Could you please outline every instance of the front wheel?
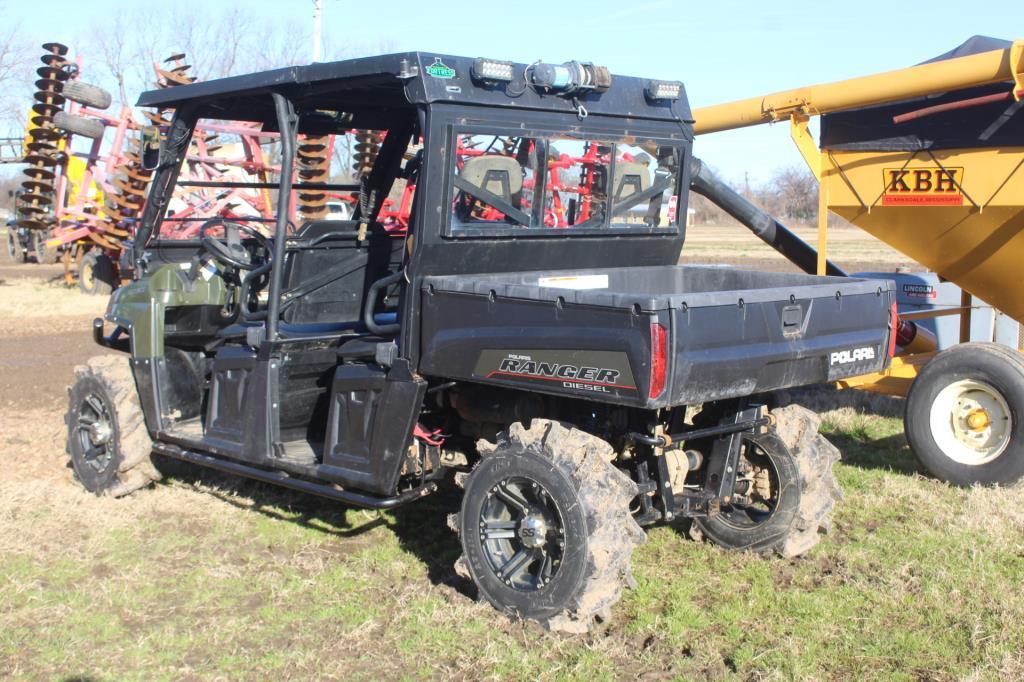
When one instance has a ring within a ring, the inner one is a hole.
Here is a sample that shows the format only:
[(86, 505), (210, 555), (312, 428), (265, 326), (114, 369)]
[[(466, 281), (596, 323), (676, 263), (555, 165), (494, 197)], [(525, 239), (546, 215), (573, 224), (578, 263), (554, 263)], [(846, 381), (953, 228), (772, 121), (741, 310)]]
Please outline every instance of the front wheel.
[(695, 519), (690, 532), (696, 539), (707, 539), (725, 548), (792, 557), (805, 553), (820, 541), (820, 533), (830, 531), (832, 509), (842, 495), (831, 468), (839, 458), (839, 450), (818, 433), (820, 417), (803, 407), (792, 405), (773, 410), (774, 423), (766, 432), (743, 434), (735, 488), (729, 502), (722, 504), (717, 514)]
[(634, 482), (610, 463), (614, 454), (609, 444), (580, 430), (552, 421), (534, 418), (530, 429), (516, 422), (501, 436), (496, 447), (482, 441), (479, 448), (485, 455), (467, 479), (461, 511), (456, 524), (464, 553), (457, 567), (468, 573), (487, 602), (511, 616), (536, 620), (553, 629), (575, 632), (587, 631), (596, 618), (608, 618), (611, 606), (620, 598), (622, 585), (633, 585), (629, 562), (634, 548), (643, 542), (646, 536), (630, 515), (629, 503), (638, 493)]
[(98, 495), (123, 496), (162, 478), (150, 459), (152, 442), (146, 428), (134, 380), (127, 359), (122, 356), (101, 356), (90, 359), (87, 365), (75, 368), (76, 381), (69, 389), (69, 407), (65, 417), (68, 431), (66, 448), (76, 477), (85, 489)]
[(1019, 352), (997, 344), (976, 342), (960, 344), (944, 351), (928, 362), (913, 382), (906, 401), (905, 430), (909, 444), (921, 463), (937, 478), (960, 486), (1001, 484), (1010, 486), (1024, 479), (1024, 359)]

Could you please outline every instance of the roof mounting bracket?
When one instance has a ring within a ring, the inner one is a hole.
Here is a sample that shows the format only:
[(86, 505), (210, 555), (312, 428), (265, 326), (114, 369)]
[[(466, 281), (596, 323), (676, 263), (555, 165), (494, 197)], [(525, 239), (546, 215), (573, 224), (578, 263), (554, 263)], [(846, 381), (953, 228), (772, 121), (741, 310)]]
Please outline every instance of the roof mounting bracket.
[(1024, 95), (1024, 40), (1015, 40), (1011, 46), (1009, 54), (1010, 68), (1014, 81), (1014, 86), (1013, 95), (1016, 101), (1020, 101)]

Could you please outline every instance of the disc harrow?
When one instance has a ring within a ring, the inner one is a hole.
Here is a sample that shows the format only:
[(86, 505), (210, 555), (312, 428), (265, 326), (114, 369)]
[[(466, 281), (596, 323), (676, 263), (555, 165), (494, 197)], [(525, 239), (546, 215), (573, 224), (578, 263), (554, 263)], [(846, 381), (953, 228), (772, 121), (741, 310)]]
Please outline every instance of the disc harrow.
[[(308, 136), (300, 141), (297, 150), (297, 173), (300, 183), (328, 183), (331, 148), (333, 140), (331, 136)], [(298, 210), (303, 220), (314, 220), (323, 219), (327, 213), (328, 193), (324, 190), (315, 190), (303, 189), (298, 192)]]
[(62, 109), (66, 99), (62, 93), (63, 85), (74, 71), (66, 56), (68, 48), (60, 43), (52, 42), (43, 45), (42, 65), (36, 72), (39, 78), (35, 83), (36, 89), (28, 133), (24, 162), (29, 165), (23, 170), (27, 178), (22, 184), (23, 191), (19, 195), (16, 209), (19, 216), (18, 226), (32, 230), (47, 230), (55, 224), (53, 201), (55, 190), (54, 184), (64, 134), (53, 126), (53, 116)]
[[(97, 259), (107, 259), (99, 271), (114, 274), (113, 287), (129, 274), (120, 270), (125, 239), (131, 239), (144, 209), (152, 171), (143, 166), (142, 159), (156, 135), (164, 135), (171, 122), (172, 110), (141, 111), (141, 118), (123, 104), (116, 115), (104, 111), (111, 102), (110, 93), (81, 81), (82, 61), (69, 59), (67, 46), (47, 42), (39, 70), (28, 138), (24, 146), (25, 176), (17, 201), (22, 224), (39, 231), (39, 243), (62, 251), (68, 283), (90, 262), (95, 270)], [(258, 124), (201, 120), (196, 126), (178, 179), (179, 189), (159, 229), (161, 239), (194, 239), (201, 224), (212, 217), (252, 221), (262, 229), (273, 222), (276, 212), (274, 199), (266, 187), (280, 172), (276, 131), (263, 131)], [(350, 150), (351, 178), (360, 179), (372, 170), (385, 134), (371, 130), (349, 130), (337, 135), (304, 135), (299, 138), (295, 170), (298, 183), (292, 198), (292, 224), (338, 216), (329, 206), (333, 202), (357, 206), (359, 195), (300, 186), (332, 182), (332, 160), (340, 137), (349, 140), (342, 148)], [(397, 187), (383, 203), (377, 219), (387, 230), (401, 233), (407, 225), (414, 187)], [(178, 53), (152, 65), (156, 87), (162, 89), (195, 83), (184, 53)]]
[(371, 171), (384, 136), (382, 132), (371, 130), (356, 130), (355, 135), (355, 142), (353, 156), (353, 169), (359, 178), (365, 177)]

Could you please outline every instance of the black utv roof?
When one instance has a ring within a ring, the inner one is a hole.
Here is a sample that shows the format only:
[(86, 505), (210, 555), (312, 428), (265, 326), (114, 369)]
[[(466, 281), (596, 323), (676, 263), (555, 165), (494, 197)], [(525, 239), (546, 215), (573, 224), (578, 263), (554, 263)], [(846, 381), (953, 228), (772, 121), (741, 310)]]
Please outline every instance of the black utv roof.
[[(142, 107), (179, 108), (188, 105), (199, 105), (201, 115), (228, 119), (273, 121), (273, 109), (266, 95), (276, 91), (290, 98), (299, 110), (330, 109), (355, 113), (401, 109), (443, 102), (494, 107), (523, 108), (576, 113), (571, 97), (540, 93), (520, 86), (526, 64), (516, 64), (514, 68), (521, 81), (507, 88), (505, 83), (482, 83), (471, 78), (472, 58), (421, 52), (410, 52), (290, 67), (144, 92), (136, 104)], [(591, 115), (692, 121), (684, 90), (677, 101), (651, 101), (644, 95), (648, 79), (614, 75), (610, 89), (603, 93), (588, 92), (579, 96), (579, 101)]]

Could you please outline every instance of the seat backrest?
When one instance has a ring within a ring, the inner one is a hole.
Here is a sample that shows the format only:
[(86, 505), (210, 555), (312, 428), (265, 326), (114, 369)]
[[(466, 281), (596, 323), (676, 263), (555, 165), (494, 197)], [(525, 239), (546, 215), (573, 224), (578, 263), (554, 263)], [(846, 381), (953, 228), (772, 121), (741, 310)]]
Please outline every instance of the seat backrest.
[(634, 195), (647, 191), (651, 185), (651, 172), (649, 166), (639, 163), (618, 161), (615, 166), (613, 186), (614, 190), (613, 201), (618, 203)]
[(314, 240), (329, 235), (337, 235), (341, 236), (358, 232), (359, 225), (358, 221), (350, 220), (311, 220), (304, 223), (292, 236), (294, 239), (309, 240)]
[(458, 174), (468, 182), (492, 193), (510, 202), (514, 196), (522, 191), (523, 181), (523, 172), (519, 163), (513, 157), (497, 155), (486, 155), (467, 159)]
[(282, 321), (291, 324), (360, 322), (367, 289), (372, 283), (401, 266), (404, 250), (404, 240), (390, 236), (382, 229), (374, 225), (368, 233), (366, 242), (358, 243), (356, 231), (349, 233), (344, 228), (311, 248), (299, 248), (288, 252), (283, 293), (297, 294), (286, 299), (282, 311)]

